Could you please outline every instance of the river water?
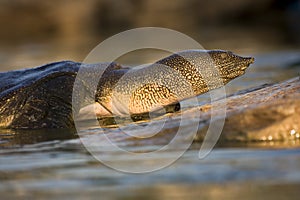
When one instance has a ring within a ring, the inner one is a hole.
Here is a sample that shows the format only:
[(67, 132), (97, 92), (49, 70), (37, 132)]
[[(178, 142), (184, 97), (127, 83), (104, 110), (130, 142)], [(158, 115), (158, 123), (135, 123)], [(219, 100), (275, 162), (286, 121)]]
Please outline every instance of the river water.
[[(65, 130), (19, 131), (2, 129), (0, 133), (0, 185), (1, 199), (30, 199), (34, 197), (41, 199), (85, 199), (105, 197), (109, 199), (238, 199), (298, 199), (300, 194), (300, 140), (284, 141), (254, 142), (241, 143), (235, 142), (227, 142), (219, 144), (203, 159), (199, 159), (200, 142), (194, 143), (189, 148), (180, 158), (170, 165), (151, 173), (134, 174), (121, 172), (108, 167), (93, 157), (85, 148), (75, 133)], [(285, 50), (272, 52), (252, 54), (256, 59), (255, 64), (248, 69), (245, 75), (233, 81), (225, 87), (229, 95), (241, 89), (253, 87), (263, 84), (281, 81), (299, 75), (300, 69), (300, 50)], [(164, 144), (173, 138), (163, 137), (143, 143), (126, 140), (121, 138), (118, 144), (123, 148), (136, 152), (145, 152), (155, 150), (159, 143)], [(117, 162), (121, 165), (135, 168), (136, 162), (125, 156), (121, 157), (114, 152), (102, 151), (103, 156)], [(156, 156), (146, 163), (142, 164), (155, 166), (164, 160), (170, 158), (180, 151), (175, 149)], [(102, 129), (93, 128), (92, 130), (81, 133), (82, 138), (103, 133)], [(11, 65), (18, 69), (20, 63), (7, 59), (1, 66)], [(116, 129), (106, 128), (105, 134), (112, 132), (117, 133)], [(207, 94), (198, 98), (202, 100), (208, 99)], [(35, 60), (24, 65), (31, 66), (37, 61)], [(5, 66), (0, 71), (6, 71)]]

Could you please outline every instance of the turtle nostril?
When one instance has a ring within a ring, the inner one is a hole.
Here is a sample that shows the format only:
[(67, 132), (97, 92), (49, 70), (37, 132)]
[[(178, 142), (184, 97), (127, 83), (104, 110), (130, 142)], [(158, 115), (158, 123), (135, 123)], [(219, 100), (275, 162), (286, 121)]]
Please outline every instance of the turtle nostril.
[(221, 53), (221, 55), (220, 55), (222, 59), (225, 59), (227, 57), (227, 53)]
[(251, 56), (249, 63), (250, 61), (250, 64), (254, 63), (254, 60), (256, 60), (252, 57)]
[(252, 57), (245, 57), (243, 58), (246, 63), (250, 64), (254, 63), (254, 58)]

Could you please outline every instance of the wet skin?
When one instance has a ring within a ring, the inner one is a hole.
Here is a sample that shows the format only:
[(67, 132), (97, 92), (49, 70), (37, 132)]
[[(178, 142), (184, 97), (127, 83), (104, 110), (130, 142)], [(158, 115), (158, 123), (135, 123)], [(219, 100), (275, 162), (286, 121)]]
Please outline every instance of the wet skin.
[[(250, 57), (243, 57), (236, 55), (229, 51), (215, 50), (208, 51), (196, 50), (189, 50), (174, 54), (158, 61), (150, 66), (138, 69), (133, 69), (125, 68), (115, 63), (111, 63), (104, 72), (99, 80), (94, 100), (98, 104), (97, 116), (102, 117), (117, 115), (139, 115), (157, 109), (161, 106), (167, 106), (188, 98), (202, 94), (212, 89), (219, 88), (235, 78), (244, 74), (248, 66), (255, 61)], [(0, 127), (18, 129), (61, 128), (74, 128), (72, 98), (73, 87), (76, 76), (80, 67), (86, 67), (88, 73), (93, 73), (93, 68), (100, 68), (108, 65), (103, 63), (89, 65), (68, 61), (52, 63), (40, 67), (29, 69), (0, 73)], [(87, 87), (85, 91), (78, 92), (79, 97), (89, 94)], [(82, 80), (82, 84), (85, 85), (85, 80)]]

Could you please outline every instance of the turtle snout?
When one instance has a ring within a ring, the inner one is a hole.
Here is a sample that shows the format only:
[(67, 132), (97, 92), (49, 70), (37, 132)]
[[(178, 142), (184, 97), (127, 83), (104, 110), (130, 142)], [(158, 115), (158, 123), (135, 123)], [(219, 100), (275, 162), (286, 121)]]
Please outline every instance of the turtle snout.
[(253, 64), (255, 59), (252, 57), (248, 57), (244, 58), (246, 59), (248, 64), (251, 65), (249, 64)]
[(239, 65), (240, 69), (242, 70), (246, 70), (249, 66), (250, 64), (254, 63), (254, 58), (252, 57), (242, 57), (242, 61)]

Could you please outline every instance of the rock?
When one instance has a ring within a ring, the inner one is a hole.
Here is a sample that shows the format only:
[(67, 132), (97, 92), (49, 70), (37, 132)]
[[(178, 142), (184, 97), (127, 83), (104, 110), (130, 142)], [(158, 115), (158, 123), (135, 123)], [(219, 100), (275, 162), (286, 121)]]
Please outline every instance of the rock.
[[(225, 122), (220, 139), (221, 140), (227, 140), (231, 141), (235, 140), (242, 141), (266, 141), (289, 140), (300, 139), (300, 78), (298, 77), (273, 85), (264, 85), (253, 90), (248, 90), (240, 92), (227, 98), (227, 106)], [(211, 114), (217, 115), (221, 112), (222, 100), (217, 101), (213, 114), (210, 110), (211, 105), (207, 104), (200, 107), (202, 122), (195, 141), (203, 140), (210, 121)], [(211, 123), (218, 123), (217, 119)]]

